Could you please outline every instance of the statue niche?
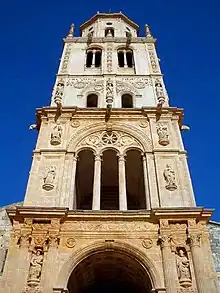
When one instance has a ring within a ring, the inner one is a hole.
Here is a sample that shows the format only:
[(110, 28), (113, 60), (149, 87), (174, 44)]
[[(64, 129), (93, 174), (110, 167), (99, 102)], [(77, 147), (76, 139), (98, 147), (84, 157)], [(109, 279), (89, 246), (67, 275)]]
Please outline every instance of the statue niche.
[(44, 256), (43, 255), (43, 251), (41, 248), (37, 248), (32, 251), (32, 256), (31, 258), (29, 271), (28, 278), (28, 286), (33, 287), (35, 287), (39, 285), (42, 268)]
[(173, 190), (177, 189), (176, 179), (174, 170), (172, 169), (170, 165), (167, 164), (165, 169), (163, 173), (164, 178), (166, 182), (165, 188), (171, 191), (175, 191)]
[(51, 133), (51, 139), (50, 141), (51, 145), (59, 145), (61, 143), (62, 131), (62, 127), (59, 125), (55, 125), (52, 132)]
[(54, 187), (54, 182), (56, 175), (56, 170), (55, 166), (51, 166), (46, 170), (45, 175), (43, 179), (44, 181), (44, 185), (43, 183), (42, 188), (46, 190), (47, 191), (49, 191), (53, 189)]
[(177, 248), (176, 257), (176, 263), (178, 276), (179, 282), (182, 287), (190, 287), (192, 284), (192, 280), (191, 276), (189, 260), (186, 255), (187, 255), (186, 251), (182, 248), (178, 249)]

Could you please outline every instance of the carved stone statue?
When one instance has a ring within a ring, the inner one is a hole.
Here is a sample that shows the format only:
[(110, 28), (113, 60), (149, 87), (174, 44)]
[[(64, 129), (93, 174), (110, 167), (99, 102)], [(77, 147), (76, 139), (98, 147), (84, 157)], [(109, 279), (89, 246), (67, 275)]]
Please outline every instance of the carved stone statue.
[(156, 93), (158, 99), (158, 103), (161, 105), (163, 105), (165, 101), (164, 93), (162, 85), (160, 82), (156, 82), (158, 83), (155, 83), (155, 87)]
[(43, 259), (43, 253), (42, 249), (37, 249), (32, 252), (32, 257), (30, 262), (30, 266), (28, 278), (28, 285), (32, 287), (37, 286), (39, 283), (42, 269)]
[(52, 133), (51, 134), (51, 142), (50, 140), (51, 145), (59, 145), (61, 142), (62, 131), (62, 127), (60, 125), (56, 125), (53, 129)]
[(54, 182), (56, 174), (56, 168), (54, 166), (50, 166), (49, 170), (48, 168), (47, 170), (43, 179), (44, 179), (43, 189), (47, 190), (48, 191), (52, 190), (54, 187)]
[(157, 127), (157, 132), (159, 139), (159, 144), (163, 145), (164, 146), (168, 145), (169, 143), (169, 139), (168, 130), (167, 126), (162, 124), (158, 124)]
[(56, 89), (55, 96), (54, 100), (58, 107), (61, 107), (62, 103), (63, 94), (64, 88), (64, 83), (62, 82), (58, 82)]
[(106, 86), (106, 98), (107, 106), (110, 107), (112, 106), (113, 100), (113, 83), (110, 78), (109, 80), (108, 78)]
[(191, 286), (192, 282), (191, 279), (190, 266), (189, 261), (187, 257), (182, 249), (181, 248), (176, 256), (176, 259), (177, 269), (179, 281), (181, 286), (186, 287), (187, 287)]
[(172, 169), (170, 165), (168, 165), (167, 163), (166, 168), (163, 173), (164, 177), (164, 178), (166, 182), (167, 183), (165, 187), (169, 190), (172, 191), (176, 189), (177, 189), (176, 179), (175, 177), (175, 173), (173, 169)]

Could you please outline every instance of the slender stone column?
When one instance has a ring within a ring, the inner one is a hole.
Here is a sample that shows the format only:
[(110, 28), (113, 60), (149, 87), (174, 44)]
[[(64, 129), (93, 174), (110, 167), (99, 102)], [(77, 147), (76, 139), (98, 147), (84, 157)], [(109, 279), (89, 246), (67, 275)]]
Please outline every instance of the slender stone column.
[(128, 66), (127, 65), (127, 61), (126, 50), (123, 50), (124, 56), (124, 67), (127, 68)]
[(177, 292), (176, 283), (175, 277), (173, 271), (175, 264), (173, 261), (173, 257), (170, 246), (169, 236), (167, 235), (162, 235), (159, 240), (160, 240), (162, 257), (163, 264), (164, 278), (166, 290), (166, 293), (175, 293)]
[(93, 52), (92, 61), (92, 65), (90, 66), (94, 68), (95, 66), (95, 58), (96, 50), (91, 51)]
[(77, 156), (74, 156), (72, 160), (72, 168), (71, 166), (72, 171), (71, 175), (70, 190), (70, 194), (69, 207), (70, 209), (74, 208), (72, 209), (77, 209), (76, 194), (76, 175), (77, 159), (78, 159)]
[(143, 166), (144, 180), (145, 196), (146, 205), (146, 209), (151, 209), (150, 199), (149, 188), (149, 184), (148, 179), (149, 181), (148, 176), (147, 167), (146, 163), (147, 164), (145, 155), (143, 155), (142, 158)]
[(93, 197), (92, 206), (92, 210), (100, 210), (101, 191), (101, 157), (100, 155), (96, 155), (95, 157), (94, 170), (93, 190)]
[(127, 210), (127, 201), (126, 186), (126, 182), (125, 165), (125, 157), (123, 155), (119, 155), (118, 163), (119, 173), (119, 210)]
[(190, 244), (192, 257), (194, 269), (196, 280), (197, 285), (198, 293), (203, 293), (212, 292), (214, 293), (218, 291), (213, 291), (212, 288), (209, 288), (208, 290), (207, 286), (206, 281), (207, 283), (206, 273), (204, 269), (203, 254), (201, 247), (200, 249), (201, 241), (201, 236), (198, 234), (190, 234)]

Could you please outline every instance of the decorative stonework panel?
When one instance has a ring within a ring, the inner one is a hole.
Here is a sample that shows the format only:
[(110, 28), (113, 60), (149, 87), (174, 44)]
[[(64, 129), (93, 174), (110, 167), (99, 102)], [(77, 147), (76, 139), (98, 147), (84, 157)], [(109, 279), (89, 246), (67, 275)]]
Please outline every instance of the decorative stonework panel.
[(147, 44), (148, 54), (149, 52), (150, 63), (152, 68), (152, 72), (155, 73), (160, 73), (159, 65), (158, 64), (158, 60), (155, 52), (155, 48), (154, 44)]
[(70, 57), (71, 56), (72, 44), (68, 43), (70, 44), (67, 44), (63, 59), (63, 62), (61, 68), (61, 73), (66, 73), (68, 68)]
[(110, 73), (112, 72), (112, 53), (113, 49), (111, 45), (108, 45), (107, 48), (107, 72)]
[(104, 89), (104, 81), (101, 79), (85, 77), (81, 77), (83, 78), (68, 78), (66, 84), (67, 87), (75, 87), (77, 89), (83, 89), (89, 85), (93, 85), (95, 91), (103, 91)]
[(77, 145), (77, 149), (81, 147), (87, 146), (91, 146), (97, 149), (97, 147), (100, 151), (101, 149), (106, 147), (107, 146), (113, 146), (119, 149), (127, 147), (132, 147), (130, 146), (141, 148), (141, 146), (139, 142), (133, 137), (123, 132), (114, 132), (116, 131), (110, 132), (105, 131), (101, 131), (90, 135), (86, 137)]
[(127, 78), (123, 78), (119, 79), (123, 82), (125, 82), (131, 84), (136, 88), (139, 89), (144, 89), (147, 85), (147, 87), (152, 86), (152, 80), (148, 77), (141, 77), (137, 78), (133, 77), (125, 77)]
[(98, 231), (102, 232), (111, 231), (111, 232), (118, 231), (126, 231), (124, 232), (133, 231), (144, 231), (142, 232), (151, 231), (157, 231), (159, 226), (148, 222), (131, 221), (133, 222), (123, 221), (117, 221), (119, 222), (109, 220), (108, 222), (92, 221), (93, 220), (89, 221), (85, 221), (65, 222), (62, 226), (62, 230), (68, 231), (72, 231), (76, 232), (81, 231), (87, 232), (86, 231), (90, 232), (92, 231), (96, 232)]

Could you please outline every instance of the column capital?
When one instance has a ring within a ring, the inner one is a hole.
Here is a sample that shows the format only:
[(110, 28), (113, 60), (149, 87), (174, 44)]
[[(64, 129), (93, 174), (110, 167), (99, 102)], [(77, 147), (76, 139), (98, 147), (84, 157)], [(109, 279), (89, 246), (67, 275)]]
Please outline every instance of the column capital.
[(200, 247), (201, 245), (201, 233), (193, 233), (192, 235), (192, 233), (188, 235), (189, 242), (191, 247)]
[(161, 248), (170, 247), (170, 244), (171, 236), (167, 234), (162, 234), (164, 235), (159, 235), (158, 240), (161, 246)]
[(95, 154), (94, 159), (96, 161), (102, 161), (102, 155), (98, 154)]
[(120, 154), (116, 155), (118, 156), (118, 160), (121, 161), (125, 162), (126, 160), (126, 155)]

